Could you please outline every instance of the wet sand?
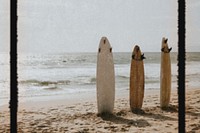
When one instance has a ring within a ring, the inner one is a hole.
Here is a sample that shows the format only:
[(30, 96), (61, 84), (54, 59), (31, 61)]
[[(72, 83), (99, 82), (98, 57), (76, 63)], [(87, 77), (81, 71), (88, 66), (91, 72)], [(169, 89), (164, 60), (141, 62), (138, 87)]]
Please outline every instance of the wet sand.
[[(44, 101), (38, 101), (30, 103), (22, 103), (19, 108), (18, 115), (18, 130), (20, 133), (24, 132), (25, 133), (32, 132), (43, 133), (43, 132), (47, 133), (56, 132), (60, 133), (69, 132), (80, 133), (95, 132), (99, 133), (108, 132), (133, 132), (142, 133), (146, 132), (170, 133), (174, 133), (178, 132), (178, 103), (177, 91), (174, 89), (172, 92), (171, 102), (169, 108), (162, 110), (159, 104), (159, 90), (155, 91), (149, 90), (145, 90), (145, 94), (143, 106), (141, 111), (135, 112), (131, 112), (129, 106), (129, 102), (128, 89), (125, 93), (116, 95), (115, 106), (113, 114), (105, 114), (101, 116), (97, 115), (97, 107), (95, 97), (96, 99), (95, 93), (93, 96), (89, 96), (83, 100), (64, 101), (60, 99), (60, 100), (52, 102)], [(200, 132), (200, 89), (188, 89), (186, 92), (186, 131), (189, 133), (196, 133)], [(9, 132), (9, 121), (10, 119), (8, 109), (4, 106), (0, 108), (0, 133)]]

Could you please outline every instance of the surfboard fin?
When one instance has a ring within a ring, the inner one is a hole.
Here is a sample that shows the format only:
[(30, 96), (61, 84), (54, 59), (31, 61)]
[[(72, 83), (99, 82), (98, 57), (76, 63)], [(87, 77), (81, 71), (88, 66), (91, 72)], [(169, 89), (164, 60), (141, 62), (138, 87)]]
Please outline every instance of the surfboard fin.
[(133, 60), (135, 56), (135, 55), (133, 53), (132, 58)]
[(172, 49), (172, 47), (168, 49), (169, 53)]
[(166, 38), (164, 42), (167, 43), (168, 39)]
[(132, 58), (132, 59), (137, 60), (142, 60), (147, 58), (145, 57), (144, 56), (144, 52), (141, 56), (141, 59), (135, 59), (135, 55), (133, 53)]
[(161, 48), (161, 51), (164, 52), (164, 48)]
[(110, 49), (110, 54), (112, 51), (112, 46)]
[(146, 57), (144, 57), (144, 52), (141, 56), (141, 60), (146, 59)]
[(167, 49), (169, 50), (168, 51), (164, 51), (164, 48), (161, 49), (161, 51), (165, 53), (169, 53), (172, 49), (172, 47)]
[(106, 43), (106, 39), (104, 39), (104, 45)]
[(98, 50), (99, 54), (101, 51), (100, 47)]

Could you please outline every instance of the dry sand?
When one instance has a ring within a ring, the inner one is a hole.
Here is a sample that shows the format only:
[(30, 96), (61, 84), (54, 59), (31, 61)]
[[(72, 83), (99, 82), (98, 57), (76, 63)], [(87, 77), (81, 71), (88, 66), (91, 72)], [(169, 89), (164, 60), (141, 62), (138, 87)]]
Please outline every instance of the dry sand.
[[(144, 102), (143, 104), (142, 111), (138, 112), (137, 114), (130, 111), (129, 104), (129, 97), (126, 95), (116, 96), (114, 113), (112, 115), (106, 114), (102, 116), (97, 116), (96, 111), (97, 113), (96, 101), (91, 100), (89, 96), (87, 100), (79, 100), (72, 102), (66, 104), (65, 102), (39, 102), (24, 104), (20, 105), (18, 116), (18, 131), (26, 133), (30, 132), (41, 133), (45, 133), (56, 132), (60, 133), (69, 132), (79, 133), (94, 132), (131, 132), (144, 133), (142, 132), (151, 133), (174, 133), (178, 132), (178, 112), (177, 93), (176, 91), (172, 91), (171, 103), (169, 108), (165, 110), (160, 109), (159, 104), (159, 91), (153, 91), (149, 90), (145, 92)], [(200, 89), (190, 89), (186, 91), (186, 131), (189, 133), (200, 133)], [(0, 118), (0, 133), (9, 132), (9, 115), (8, 108), (1, 107)]]

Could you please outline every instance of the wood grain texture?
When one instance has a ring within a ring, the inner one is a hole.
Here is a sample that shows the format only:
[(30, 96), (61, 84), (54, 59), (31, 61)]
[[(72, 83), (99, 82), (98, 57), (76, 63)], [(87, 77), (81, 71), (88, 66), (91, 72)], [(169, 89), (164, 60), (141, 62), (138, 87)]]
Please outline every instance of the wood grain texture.
[(143, 57), (140, 50), (139, 46), (136, 45), (134, 48), (132, 55), (132, 58), (130, 72), (130, 106), (131, 110), (140, 109), (142, 108), (143, 101), (144, 95), (144, 80), (145, 82), (144, 75), (144, 70)]
[(161, 59), (160, 76), (160, 104), (161, 108), (166, 107), (168, 107), (170, 101), (171, 87), (171, 67), (170, 52), (171, 48), (169, 49), (167, 41), (168, 40), (164, 38), (162, 39), (161, 52)]
[(97, 60), (97, 73), (96, 77), (97, 81), (97, 100), (98, 112), (99, 114), (104, 113), (112, 113), (113, 109), (114, 109), (115, 91), (115, 78), (114, 65), (113, 58), (112, 49), (108, 40), (106, 37), (102, 37), (100, 42), (98, 51)]

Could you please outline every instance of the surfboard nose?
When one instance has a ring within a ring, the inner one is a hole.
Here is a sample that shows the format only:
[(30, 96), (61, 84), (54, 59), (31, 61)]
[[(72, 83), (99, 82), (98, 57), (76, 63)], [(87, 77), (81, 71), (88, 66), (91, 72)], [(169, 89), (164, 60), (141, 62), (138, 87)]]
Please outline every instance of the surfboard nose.
[(165, 53), (169, 53), (172, 49), (173, 48), (169, 48), (168, 43), (167, 44), (168, 39), (164, 37), (163, 36), (162, 41), (161, 51)]
[(100, 53), (104, 52), (111, 53), (112, 52), (112, 48), (109, 41), (107, 37), (104, 36), (102, 37), (101, 38), (98, 51)]
[(163, 37), (162, 39), (162, 43), (167, 43), (168, 39), (168, 38)]
[(105, 36), (101, 38), (101, 42), (103, 42), (103, 44), (106, 44), (107, 40), (107, 36), (106, 38)]
[(135, 52), (139, 52), (140, 51), (140, 47), (137, 45), (136, 44), (133, 51)]
[(138, 45), (135, 45), (135, 46), (132, 53), (132, 59), (139, 61), (143, 60), (144, 59), (145, 59), (144, 55), (142, 55), (140, 48)]
[(137, 53), (140, 49), (139, 46), (136, 45), (135, 48)]

